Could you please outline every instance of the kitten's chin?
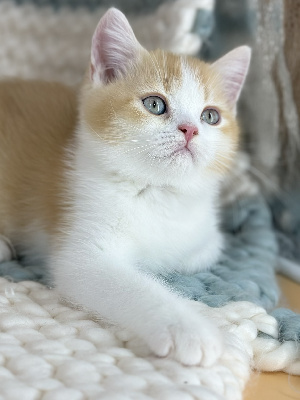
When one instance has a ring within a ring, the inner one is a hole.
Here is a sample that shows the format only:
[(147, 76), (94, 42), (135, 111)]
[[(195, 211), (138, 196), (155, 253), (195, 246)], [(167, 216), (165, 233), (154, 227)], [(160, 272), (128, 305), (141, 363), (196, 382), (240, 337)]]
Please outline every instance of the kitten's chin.
[(172, 158), (172, 162), (161, 163), (159, 168), (152, 168), (152, 184), (156, 186), (170, 186), (176, 188), (180, 191), (190, 191), (192, 192), (200, 190), (212, 188), (216, 188), (220, 179), (219, 175), (208, 169), (203, 167), (193, 158), (194, 156), (189, 151), (185, 150), (183, 152), (179, 152), (176, 157)]
[(182, 172), (186, 170), (191, 170), (196, 164), (196, 159), (194, 151), (190, 149), (185, 146), (181, 146), (162, 154), (158, 154), (153, 157), (159, 162), (159, 164), (165, 167), (177, 169), (178, 168)]
[[(196, 149), (180, 146), (168, 152), (145, 155), (143, 152), (120, 151), (119, 147), (110, 147), (106, 152), (102, 153), (100, 159), (98, 153), (95, 153), (97, 169), (101, 164), (103, 171), (112, 172), (114, 176), (120, 176), (121, 179), (128, 179), (128, 181), (135, 182), (142, 187), (151, 186), (155, 186), (160, 187), (167, 186), (175, 188), (181, 191), (194, 191), (203, 188), (215, 187), (218, 180), (218, 175), (208, 168), (209, 164), (208, 160)], [(89, 155), (96, 150), (92, 147), (89, 151)]]
[(194, 152), (190, 149), (188, 147), (184, 146), (185, 147), (181, 147), (172, 152), (169, 157), (171, 160), (176, 157), (179, 157), (181, 161), (183, 159), (187, 161), (191, 160), (193, 162), (196, 160), (194, 159), (195, 155)]

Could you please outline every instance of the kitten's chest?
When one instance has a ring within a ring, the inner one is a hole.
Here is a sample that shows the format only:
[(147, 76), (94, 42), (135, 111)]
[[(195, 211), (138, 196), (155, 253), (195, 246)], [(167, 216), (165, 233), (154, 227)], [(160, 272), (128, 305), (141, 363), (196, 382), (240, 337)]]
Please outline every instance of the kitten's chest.
[(197, 196), (187, 196), (166, 192), (153, 191), (152, 193), (145, 194), (135, 203), (131, 221), (132, 226), (131, 232), (134, 237), (134, 241), (139, 260), (142, 264), (145, 263), (148, 270), (152, 267), (154, 271), (158, 268), (162, 267), (169, 269), (184, 269), (190, 271), (205, 264), (206, 252), (211, 245), (212, 241), (217, 240), (219, 233), (217, 227), (216, 214), (209, 198), (197, 198)]

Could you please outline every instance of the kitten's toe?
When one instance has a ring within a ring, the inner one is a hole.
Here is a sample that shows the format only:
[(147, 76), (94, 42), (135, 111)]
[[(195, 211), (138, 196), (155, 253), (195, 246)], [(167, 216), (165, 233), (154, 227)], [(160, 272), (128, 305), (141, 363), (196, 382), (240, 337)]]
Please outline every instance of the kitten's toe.
[(165, 357), (169, 355), (171, 351), (173, 346), (173, 342), (168, 330), (162, 330), (157, 334), (151, 335), (151, 336), (148, 341), (148, 345), (153, 352), (154, 352), (156, 356), (161, 357)]
[(217, 331), (211, 333), (212, 336), (207, 338), (204, 341), (204, 346), (203, 357), (201, 361), (201, 363), (204, 367), (208, 367), (213, 365), (221, 356), (224, 350), (223, 344), (223, 340), (221, 336), (219, 331), (215, 330)]
[(197, 338), (188, 337), (184, 337), (180, 336), (181, 337), (177, 338), (178, 342), (175, 347), (173, 351), (175, 359), (186, 365), (190, 366), (195, 365), (202, 363), (203, 359), (203, 348), (202, 344), (198, 343)]
[(220, 357), (223, 351), (223, 342), (222, 337), (217, 327), (212, 324), (211, 322), (204, 318), (199, 322), (199, 317), (194, 319), (193, 323), (188, 325), (173, 327), (174, 347), (173, 351), (174, 353), (174, 358), (186, 365), (195, 365), (200, 364), (205, 367), (213, 365)]
[(206, 318), (185, 310), (185, 312), (174, 318), (174, 324), (167, 326), (163, 326), (157, 327), (155, 332), (148, 333), (146, 340), (148, 345), (156, 355), (161, 357), (170, 356), (185, 365), (193, 365), (212, 366), (219, 358), (223, 351), (223, 343), (222, 336), (219, 330), (211, 321)]

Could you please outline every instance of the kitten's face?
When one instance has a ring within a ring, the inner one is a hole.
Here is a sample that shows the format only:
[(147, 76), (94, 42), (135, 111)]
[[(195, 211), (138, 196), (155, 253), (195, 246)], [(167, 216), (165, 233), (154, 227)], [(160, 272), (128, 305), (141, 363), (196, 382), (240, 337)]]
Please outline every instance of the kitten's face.
[(150, 53), (143, 49), (138, 48), (124, 71), (114, 70), (107, 67), (102, 74), (106, 74), (106, 79), (93, 79), (96, 67), (92, 67), (92, 79), (89, 78), (83, 88), (81, 116), (84, 128), (93, 138), (97, 152), (115, 172), (121, 172), (134, 179), (144, 180), (146, 184), (181, 185), (200, 180), (200, 176), (209, 175), (214, 176), (221, 174), (229, 168), (237, 145), (238, 137), (238, 130), (234, 115), (234, 104), (228, 100), (225, 91), (225, 86), (215, 65), (209, 65), (195, 59), (178, 56), (158, 50)]

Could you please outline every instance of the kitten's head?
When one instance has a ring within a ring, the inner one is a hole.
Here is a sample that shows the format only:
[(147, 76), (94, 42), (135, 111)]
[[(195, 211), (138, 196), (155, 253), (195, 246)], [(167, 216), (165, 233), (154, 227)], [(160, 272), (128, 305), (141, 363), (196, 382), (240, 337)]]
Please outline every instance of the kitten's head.
[(239, 132), (235, 117), (236, 103), (246, 76), (250, 59), (250, 49), (245, 46), (235, 49), (211, 65), (194, 58), (176, 55), (159, 50), (151, 52), (146, 51), (138, 42), (125, 16), (117, 9), (110, 9), (100, 21), (93, 36), (90, 68), (82, 88), (81, 111), (82, 134), (87, 135), (100, 162), (113, 172), (125, 174), (129, 179), (142, 181), (146, 184), (179, 186), (201, 184), (201, 177), (217, 177), (229, 168), (237, 147)]

